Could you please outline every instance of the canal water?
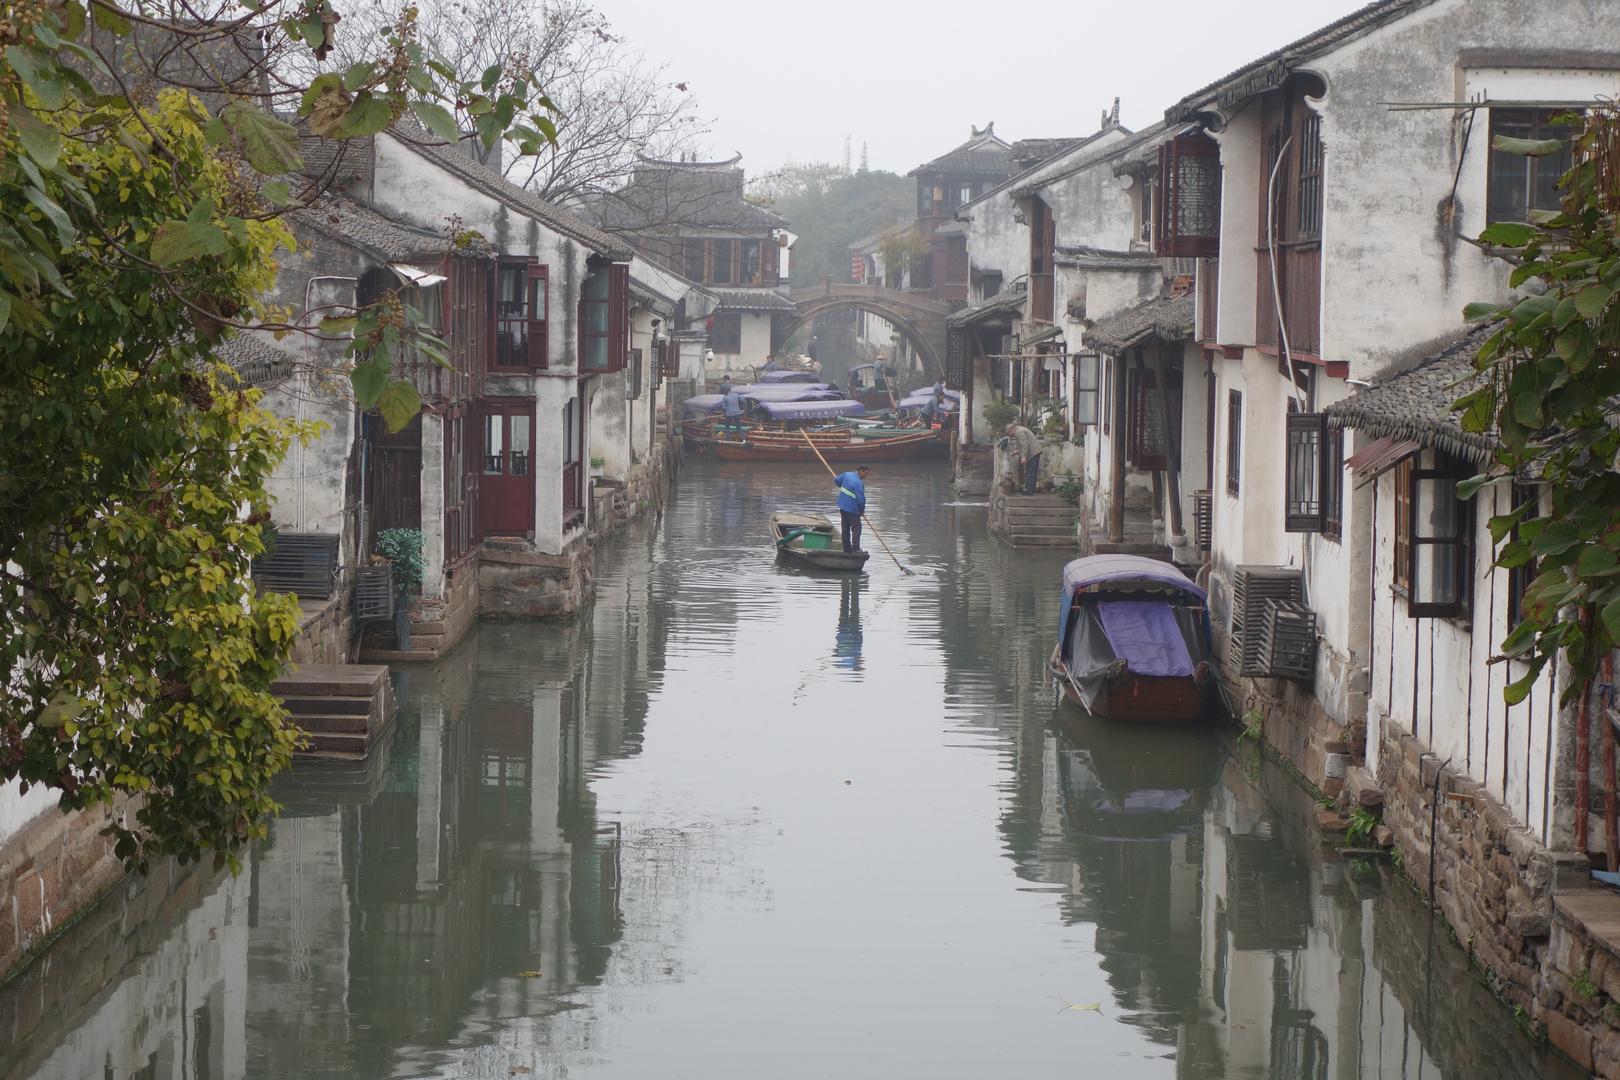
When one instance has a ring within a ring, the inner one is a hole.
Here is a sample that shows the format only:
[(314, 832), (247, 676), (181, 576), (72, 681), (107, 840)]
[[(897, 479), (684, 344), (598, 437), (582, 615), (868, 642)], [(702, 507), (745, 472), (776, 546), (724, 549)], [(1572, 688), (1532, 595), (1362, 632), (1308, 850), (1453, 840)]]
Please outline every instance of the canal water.
[(238, 877), (166, 866), (121, 887), (0, 992), (0, 1080), (355, 1077), (784, 1078), (1030, 1077), (1513, 1078), (1577, 1075), (1524, 1037), (1462, 952), (1382, 860), (1345, 860), (1308, 830), (1313, 802), (1228, 731), (1118, 727), (1055, 705), (1042, 674), (1057, 616), (1063, 551), (1012, 550), (988, 535), (985, 508), (953, 500), (943, 462), (878, 466), (869, 481), (871, 516), (910, 577), (868, 536), (874, 556), (861, 578), (819, 577), (777, 565), (766, 545), (766, 516), (775, 507), (830, 508), (831, 484), (813, 473), (688, 463), (664, 507), (599, 550), (596, 603), (572, 625), (484, 623), (443, 663), (396, 672), (400, 717), (385, 747), (365, 767), (300, 764), (278, 788), (285, 811)]

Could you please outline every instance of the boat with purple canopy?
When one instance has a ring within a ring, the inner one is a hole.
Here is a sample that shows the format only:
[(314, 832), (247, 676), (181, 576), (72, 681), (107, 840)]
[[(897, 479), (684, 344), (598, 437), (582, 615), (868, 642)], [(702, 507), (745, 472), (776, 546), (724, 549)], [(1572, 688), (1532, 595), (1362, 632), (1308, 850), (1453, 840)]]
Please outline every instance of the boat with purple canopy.
[(1057, 642), (1048, 666), (1067, 698), (1094, 715), (1139, 722), (1190, 721), (1202, 710), (1216, 684), (1205, 591), (1169, 563), (1134, 555), (1099, 555), (1074, 560), (1064, 568), (1062, 605)]
[(757, 375), (759, 383), (766, 384), (781, 384), (814, 383), (819, 381), (817, 376), (811, 372), (792, 370), (777, 370), (768, 372), (762, 372)]

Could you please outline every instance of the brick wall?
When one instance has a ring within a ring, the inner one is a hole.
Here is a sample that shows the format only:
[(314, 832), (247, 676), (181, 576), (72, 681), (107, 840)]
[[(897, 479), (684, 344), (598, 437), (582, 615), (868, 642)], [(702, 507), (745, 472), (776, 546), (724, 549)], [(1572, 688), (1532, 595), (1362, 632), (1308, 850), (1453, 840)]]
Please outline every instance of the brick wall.
[(108, 805), (66, 815), (53, 808), (37, 816), (0, 848), (0, 975), (8, 973), (84, 908), (125, 875), (122, 864), (113, 854), (113, 840), (101, 832), (115, 817), (133, 813), (137, 804), (129, 797)]

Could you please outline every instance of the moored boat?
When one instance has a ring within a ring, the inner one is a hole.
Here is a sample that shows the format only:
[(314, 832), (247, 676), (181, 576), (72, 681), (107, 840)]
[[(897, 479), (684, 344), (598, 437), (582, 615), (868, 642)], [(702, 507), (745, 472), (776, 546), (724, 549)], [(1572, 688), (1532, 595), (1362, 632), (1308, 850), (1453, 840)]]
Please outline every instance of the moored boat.
[(1074, 560), (1064, 568), (1062, 609), (1057, 642), (1048, 666), (1067, 699), (1097, 716), (1143, 722), (1191, 720), (1201, 711), (1215, 685), (1205, 591), (1169, 563), (1133, 555), (1100, 555)]
[(860, 571), (870, 555), (864, 550), (845, 552), (838, 532), (828, 517), (822, 514), (798, 511), (775, 511), (770, 517), (770, 533), (779, 558), (817, 569), (844, 572)]

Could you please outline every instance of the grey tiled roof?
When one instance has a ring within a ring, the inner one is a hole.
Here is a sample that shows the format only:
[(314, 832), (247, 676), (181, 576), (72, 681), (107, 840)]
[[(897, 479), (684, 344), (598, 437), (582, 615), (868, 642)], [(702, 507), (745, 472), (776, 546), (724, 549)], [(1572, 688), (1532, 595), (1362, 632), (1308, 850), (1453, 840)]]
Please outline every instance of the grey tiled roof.
[(551, 204), (534, 193), (513, 183), (495, 171), (474, 161), (459, 149), (439, 140), (407, 115), (397, 122), (393, 133), (400, 144), (459, 178), (473, 188), (534, 219), (559, 234), (574, 240), (594, 252), (616, 261), (629, 261), (634, 253), (623, 240), (610, 235), (571, 212)]
[(1083, 136), (1070, 138), (1044, 138), (1017, 140), (1011, 144), (1010, 157), (1017, 167), (1026, 169), (1061, 154), (1069, 151), (1087, 140)]
[(949, 315), (946, 319), (947, 326), (968, 326), (990, 315), (1008, 312), (1017, 312), (1025, 302), (1027, 293), (1025, 281), (1020, 280), (1013, 283), (993, 296)]
[(747, 233), (760, 233), (787, 226), (786, 220), (772, 210), (746, 199), (745, 174), (734, 157), (731, 161), (702, 163), (641, 160), (626, 186), (593, 200), (587, 210), (602, 227), (622, 234), (651, 230), (661, 234), (670, 228), (724, 230)]
[[(321, 196), (313, 206), (295, 211), (290, 216), (295, 224), (311, 228), (357, 247), (382, 262), (403, 262), (426, 258), (438, 259), (450, 252), (452, 245), (446, 235), (395, 221), (348, 197), (329, 194)], [(469, 257), (492, 258), (494, 253), (482, 241), (476, 240), (465, 248), (455, 250), (455, 254)]]
[(1124, 138), (1076, 157), (1062, 167), (1046, 171), (1039, 166), (1026, 174), (1030, 178), (1014, 186), (1011, 193), (1015, 199), (1031, 193), (1042, 187), (1075, 174), (1097, 163), (1124, 158), (1134, 150), (1139, 152), (1145, 146), (1156, 146), (1166, 133), (1166, 123), (1159, 122), (1135, 132), (1126, 132)]
[(1405, 371), (1375, 380), (1372, 385), (1324, 409), (1331, 427), (1357, 430), (1373, 436), (1411, 439), (1454, 455), (1480, 460), (1487, 459), (1498, 443), (1494, 432), (1472, 433), (1463, 431), (1450, 407), (1455, 400), (1483, 384), (1486, 376), (1476, 371), (1471, 359), (1496, 326), (1478, 329), (1451, 346), (1424, 359)]
[(1150, 251), (1117, 251), (1080, 246), (1074, 247), (1055, 247), (1054, 262), (1059, 265), (1091, 270), (1162, 271), (1163, 261), (1160, 256)]
[(987, 129), (945, 154), (912, 170), (908, 175), (943, 172), (952, 174), (990, 177), (1000, 179), (1010, 176), (1014, 172), (1013, 158), (1009, 145)]
[(261, 387), (274, 385), (292, 376), (294, 360), (292, 355), (266, 342), (261, 337), (240, 333), (236, 336), (221, 343), (214, 353), (232, 369), (242, 385)]
[(1166, 342), (1182, 341), (1191, 336), (1195, 323), (1197, 299), (1191, 294), (1173, 298), (1158, 298), (1099, 321), (1084, 333), (1083, 342), (1089, 348), (1116, 355), (1153, 335)]
[(773, 289), (765, 288), (742, 288), (732, 289), (711, 286), (707, 289), (717, 297), (719, 310), (783, 311), (788, 312), (795, 311), (796, 307), (790, 299)]
[(1432, 4), (1436, 0), (1377, 0), (1362, 8), (1280, 49), (1261, 57), (1223, 78), (1189, 95), (1165, 111), (1166, 119), (1172, 123), (1180, 123), (1196, 117), (1199, 111), (1212, 106), (1224, 110), (1253, 95), (1280, 86), (1289, 73), (1303, 61), (1329, 51), (1386, 23), (1403, 17), (1413, 11)]

